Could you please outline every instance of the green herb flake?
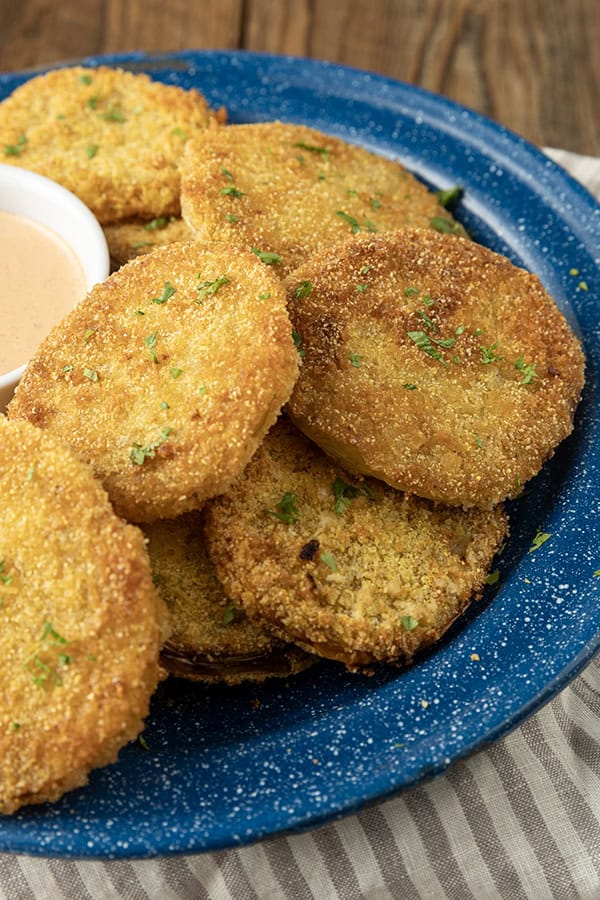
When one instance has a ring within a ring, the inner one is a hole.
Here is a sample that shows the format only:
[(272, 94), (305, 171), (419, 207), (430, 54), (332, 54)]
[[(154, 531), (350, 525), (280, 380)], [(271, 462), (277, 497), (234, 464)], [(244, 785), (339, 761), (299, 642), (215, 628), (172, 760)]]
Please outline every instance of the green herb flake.
[(167, 410), (171, 407), (169, 405), (166, 401), (162, 401), (160, 405), (161, 410)]
[(7, 585), (11, 584), (13, 580), (13, 575), (5, 573), (4, 566), (4, 560), (0, 560), (0, 583)]
[(305, 351), (302, 347), (302, 339), (298, 331), (294, 329), (292, 332), (292, 338), (297, 351), (300, 357), (305, 357)]
[(514, 363), (515, 368), (522, 373), (523, 377), (520, 383), (523, 384), (530, 384), (538, 376), (534, 365), (525, 363), (524, 357), (520, 356)]
[(84, 336), (84, 343), (88, 343), (93, 335), (96, 331), (96, 329), (94, 328), (89, 328), (85, 331)]
[(359, 233), (361, 229), (360, 223), (353, 217), (344, 211), (338, 209), (335, 214), (341, 218), (350, 225), (351, 230), (353, 234)]
[(286, 524), (293, 524), (298, 523), (300, 514), (297, 505), (297, 498), (292, 492), (285, 492), (280, 501), (276, 505), (274, 510), (269, 510), (268, 513)]
[(334, 501), (333, 510), (338, 516), (343, 514), (352, 499), (356, 498), (359, 492), (357, 487), (347, 483), (337, 476), (332, 485), (334, 496)]
[(410, 297), (417, 296), (420, 292), (419, 288), (412, 286), (410, 286), (405, 288), (404, 292), (406, 297)]
[(434, 196), (436, 196), (440, 205), (447, 209), (453, 206), (458, 201), (462, 194), (464, 189), (457, 185), (448, 189), (436, 191)]
[(130, 451), (129, 458), (137, 465), (143, 465), (148, 458), (154, 458), (159, 447), (168, 441), (172, 430), (171, 428), (165, 428), (161, 433), (159, 439), (153, 443), (145, 445), (134, 443)]
[(359, 274), (364, 275), (365, 275), (369, 273), (372, 267), (370, 264), (366, 264), (361, 267)]
[(158, 364), (159, 360), (155, 350), (158, 332), (158, 329), (151, 334), (144, 338), (144, 344), (148, 351), (149, 356), (155, 364)]
[(441, 233), (450, 234), (461, 234), (462, 230), (459, 224), (441, 216), (437, 216), (430, 219), (430, 226)]
[(220, 172), (229, 180), (233, 182), (234, 178), (231, 172), (225, 168), (221, 167)]
[(63, 367), (62, 371), (66, 373), (69, 373), (73, 371), (74, 370), (74, 366), (69, 364), (64, 366)]
[(545, 543), (550, 539), (552, 535), (548, 533), (538, 530), (535, 536), (534, 536), (532, 544), (528, 551), (529, 553), (533, 552), (537, 550)]
[(91, 75), (87, 74), (81, 74), (78, 79), (82, 85), (89, 85), (92, 83), (92, 79)]
[(4, 154), (7, 156), (20, 156), (24, 149), (27, 142), (27, 138), (25, 134), (21, 134), (18, 138), (16, 144), (8, 144), (4, 146)]
[(59, 645), (64, 645), (68, 643), (68, 640), (54, 629), (50, 621), (44, 621), (43, 628), (40, 638), (41, 641), (46, 641), (52, 644)]
[(262, 251), (257, 248), (252, 248), (252, 252), (260, 259), (260, 261), (266, 265), (280, 265), (282, 257), (277, 252)]
[(309, 281), (304, 281), (295, 288), (295, 294), (296, 298), (300, 299), (304, 299), (308, 297), (311, 293), (312, 289), (312, 283)]
[(28, 482), (32, 481), (33, 478), (35, 474), (36, 468), (35, 464), (31, 464), (28, 468), (26, 474), (26, 481)]
[(481, 362), (485, 365), (500, 361), (504, 358), (498, 355), (497, 355), (495, 351), (498, 345), (498, 342), (495, 342), (488, 348), (481, 347), (482, 357)]
[(413, 331), (408, 332), (408, 336), (415, 344), (418, 348), (434, 359), (436, 359), (446, 366), (446, 363), (441, 353), (433, 345), (429, 337), (422, 331)]
[(402, 617), (401, 615), (400, 620), (405, 630), (410, 631), (414, 630), (419, 625), (419, 621), (411, 615), (407, 615)]
[(15, 731), (19, 730), (21, 727), (21, 723), (20, 723), (16, 721), (12, 723), (12, 730)]
[(172, 129), (171, 134), (174, 136), (178, 137), (183, 140), (187, 139), (187, 135), (185, 131), (181, 128), (179, 127), (175, 127), (177, 128)]
[(499, 569), (497, 569), (487, 575), (485, 579), (485, 583), (489, 585), (494, 585), (498, 583), (500, 575)]
[(233, 605), (228, 605), (225, 609), (223, 613), (222, 622), (223, 625), (228, 625), (234, 620), (236, 609)]
[(162, 229), (166, 227), (169, 223), (169, 218), (162, 216), (156, 217), (144, 224), (143, 229), (149, 231), (153, 231)]
[(101, 114), (101, 118), (106, 121), (116, 122), (123, 123), (127, 121), (125, 116), (122, 111), (112, 105), (107, 111)]
[(598, 569), (594, 571), (593, 576), (596, 577), (600, 577), (600, 569)]
[(349, 354), (349, 358), (352, 366), (356, 368), (361, 368), (361, 362), (364, 356), (351, 352)]
[(416, 384), (406, 382), (408, 383), (403, 383), (403, 388), (410, 391), (415, 390), (416, 390), (417, 386)]
[(355, 286), (355, 290), (360, 293), (365, 293), (369, 286), (369, 284), (367, 283), (362, 283)]
[(372, 197), (370, 200), (370, 205), (373, 210), (377, 210), (377, 209), (381, 208), (381, 201), (376, 197)]
[(233, 185), (228, 185), (221, 188), (220, 193), (224, 195), (232, 197), (238, 199), (244, 196), (244, 193), (242, 192)]
[(171, 367), (170, 370), (171, 377), (175, 380), (179, 378), (183, 371), (181, 368), (175, 367)]
[(337, 571), (337, 565), (334, 558), (332, 552), (327, 551), (320, 554), (320, 560), (324, 563), (333, 571)]
[(430, 330), (435, 330), (438, 328), (435, 324), (427, 314), (424, 310), (417, 310), (418, 315), (423, 322), (426, 328)]
[(150, 748), (149, 745), (146, 740), (142, 734), (141, 733), (138, 737), (138, 742), (140, 746), (144, 751), (149, 752)]
[(99, 97), (93, 96), (95, 97), (90, 97), (87, 101), (87, 105), (89, 109), (95, 110), (97, 106)]
[(98, 373), (93, 369), (84, 366), (83, 373), (83, 377), (93, 382), (98, 382), (99, 378)]
[(268, 292), (260, 294), (258, 299), (263, 301), (271, 299), (272, 294), (270, 293), (272, 292)]
[(86, 147), (86, 155), (89, 160), (95, 157), (97, 153), (99, 148), (97, 144), (91, 144)]
[(236, 224), (240, 221), (239, 217), (237, 217), (234, 215), (228, 212), (225, 217), (228, 222), (232, 224)]
[(176, 290), (169, 281), (166, 281), (164, 287), (163, 294), (159, 297), (155, 297), (151, 298), (150, 302), (159, 305), (165, 304), (176, 292)]
[(212, 281), (206, 280), (198, 286), (198, 295), (197, 302), (201, 304), (208, 295), (214, 295), (223, 285), (231, 283), (229, 279), (226, 275), (222, 275), (222, 276)]
[(459, 336), (463, 334), (465, 330), (465, 326), (464, 325), (460, 325), (455, 329), (455, 333), (458, 337)]
[(583, 280), (578, 283), (577, 288), (579, 290), (586, 291), (586, 293), (589, 289), (589, 287), (586, 281)]
[(293, 146), (304, 150), (308, 152), (314, 153), (319, 155), (325, 158), (330, 150), (328, 148), (303, 142), (296, 142)]

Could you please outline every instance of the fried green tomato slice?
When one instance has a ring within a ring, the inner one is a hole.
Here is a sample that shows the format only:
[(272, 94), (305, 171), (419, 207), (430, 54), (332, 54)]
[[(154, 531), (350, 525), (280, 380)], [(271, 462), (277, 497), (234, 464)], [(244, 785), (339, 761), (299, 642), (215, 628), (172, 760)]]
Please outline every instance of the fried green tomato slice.
[(115, 516), (107, 496), (89, 468), (67, 449), (27, 422), (10, 422), (0, 415), (0, 489), (3, 501), (0, 513), (0, 595), (2, 612), (0, 690), (0, 813), (10, 814), (23, 805), (55, 800), (64, 793), (87, 782), (89, 771), (115, 761), (119, 749), (139, 734), (159, 677), (159, 652), (167, 613), (154, 588), (142, 532)]
[(170, 520), (162, 520), (144, 526), (155, 584), (169, 611), (171, 623), (170, 634), (161, 651), (162, 664), (171, 674), (190, 680), (211, 683), (222, 682), (232, 685), (247, 681), (261, 682), (271, 677), (287, 677), (309, 666), (314, 658), (292, 645), (284, 643), (259, 626), (250, 621), (243, 611), (233, 606), (225, 594), (206, 551), (201, 513), (192, 512)]
[(307, 651), (344, 663), (351, 670), (365, 669), (379, 662), (408, 663), (419, 650), (435, 643), (480, 592), (494, 554), (507, 533), (507, 518), (501, 507), (489, 511), (452, 509), (401, 493), (374, 479), (355, 480), (283, 419), (271, 431), (240, 478), (227, 493), (208, 504), (206, 532), (210, 554), (227, 595), (251, 617), (285, 640), (292, 641)]
[(159, 216), (145, 221), (141, 219), (131, 219), (105, 226), (103, 230), (108, 246), (113, 268), (117, 268), (130, 260), (153, 251), (158, 247), (171, 243), (190, 241), (194, 239), (194, 235), (184, 221), (178, 217), (171, 217)]
[(119, 513), (131, 521), (142, 522), (171, 517), (202, 506), (205, 500), (225, 490), (250, 458), (290, 394), (298, 372), (298, 355), (294, 346), (282, 282), (252, 254), (221, 244), (202, 245), (193, 242), (168, 245), (126, 264), (90, 293), (46, 338), (30, 362), (9, 407), (9, 417), (28, 420), (71, 446), (80, 457), (92, 465)]
[(213, 133), (204, 132), (188, 143), (182, 164), (182, 215), (198, 238), (227, 240), (252, 249), (285, 275), (318, 250), (352, 233), (386, 231), (404, 226), (441, 227), (463, 234), (463, 230), (430, 192), (398, 162), (378, 156), (362, 148), (302, 125), (271, 122), (230, 126)]
[(378, 236), (357, 236), (338, 247), (317, 255), (287, 279), (289, 310), (303, 358), (302, 372), (289, 404), (289, 411), (298, 427), (351, 471), (377, 477), (399, 489), (452, 505), (488, 507), (520, 493), (525, 482), (537, 473), (559, 442), (570, 433), (584, 378), (584, 360), (581, 347), (562, 313), (535, 276), (513, 265), (509, 260), (473, 242), (417, 228)]
[(0, 106), (0, 161), (23, 167), (53, 179), (77, 195), (95, 214), (103, 224), (134, 216), (151, 218), (162, 215), (177, 215), (180, 210), (180, 182), (178, 164), (188, 139), (210, 126), (218, 126), (218, 116), (209, 110), (205, 98), (196, 90), (186, 90), (154, 81), (146, 75), (106, 67), (86, 68), (77, 66), (53, 70), (31, 79), (16, 89)]

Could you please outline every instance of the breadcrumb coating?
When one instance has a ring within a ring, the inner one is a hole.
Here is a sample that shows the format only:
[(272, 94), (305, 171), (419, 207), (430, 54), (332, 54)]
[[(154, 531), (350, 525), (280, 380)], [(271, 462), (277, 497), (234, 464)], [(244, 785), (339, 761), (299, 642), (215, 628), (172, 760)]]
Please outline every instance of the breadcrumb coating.
[(475, 242), (416, 228), (372, 237), (359, 235), (317, 255), (287, 279), (289, 312), (304, 355), (301, 373), (287, 409), (304, 432), (351, 471), (377, 477), (400, 489), (453, 505), (489, 507), (518, 493), (570, 432), (584, 379), (584, 359), (580, 343), (538, 278)]
[(162, 664), (172, 674), (191, 680), (235, 684), (245, 681), (261, 682), (270, 677), (284, 677), (306, 668), (314, 659), (302, 651), (277, 639), (264, 629), (251, 622), (242, 610), (233, 606), (225, 594), (206, 551), (201, 513), (193, 512), (173, 519), (162, 520), (144, 526), (143, 530), (148, 540), (148, 550), (157, 591), (164, 600), (170, 615), (171, 631), (161, 653)]
[(482, 588), (491, 560), (507, 532), (507, 518), (501, 506), (489, 511), (449, 508), (400, 493), (373, 479), (355, 480), (283, 419), (269, 433), (247, 468), (227, 493), (208, 504), (206, 533), (209, 551), (226, 592), (252, 619), (310, 652), (345, 663), (350, 670), (364, 669), (378, 662), (410, 662), (417, 651), (436, 642)]
[(8, 417), (26, 419), (70, 445), (82, 459), (92, 464), (120, 515), (139, 523), (172, 516), (201, 507), (205, 500), (225, 490), (248, 461), (289, 396), (298, 373), (298, 356), (293, 342), (282, 282), (252, 254), (222, 244), (203, 245), (193, 242), (168, 245), (126, 264), (100, 285), (53, 329), (31, 360), (9, 406)]
[(379, 232), (406, 226), (429, 227), (432, 223), (465, 232), (430, 192), (399, 163), (303, 125), (270, 123), (233, 125), (212, 133), (204, 132), (188, 143), (181, 166), (182, 178), (182, 212), (184, 218), (200, 240), (220, 239), (281, 257), (275, 265), (282, 274), (289, 273), (316, 251), (353, 232)]
[(131, 219), (105, 226), (104, 232), (113, 266), (117, 268), (130, 260), (153, 251), (157, 247), (170, 243), (191, 241), (194, 237), (186, 223), (181, 218), (160, 216), (145, 221), (141, 219)]
[(88, 68), (78, 66), (53, 70), (25, 82), (0, 104), (0, 157), (4, 163), (26, 168), (53, 179), (77, 195), (104, 224), (135, 216), (150, 218), (161, 215), (178, 215), (180, 211), (180, 182), (178, 164), (187, 140), (208, 127), (218, 127), (219, 116), (209, 110), (205, 98), (196, 90), (187, 90), (153, 81), (149, 76), (108, 67)]
[(154, 589), (142, 532), (115, 516), (104, 490), (87, 467), (68, 450), (26, 422), (10, 422), (0, 415), (0, 489), (3, 500), (0, 516), (1, 669), (0, 674), (0, 813), (11, 813), (22, 805), (57, 799), (65, 792), (86, 783), (90, 770), (115, 761), (119, 749), (142, 730), (150, 699), (159, 679), (159, 650), (165, 625), (165, 610)]

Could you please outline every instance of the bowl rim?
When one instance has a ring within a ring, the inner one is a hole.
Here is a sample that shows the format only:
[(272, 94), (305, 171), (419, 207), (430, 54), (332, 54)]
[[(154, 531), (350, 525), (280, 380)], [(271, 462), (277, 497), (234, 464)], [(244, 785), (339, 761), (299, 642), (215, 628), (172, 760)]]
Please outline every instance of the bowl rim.
[[(23, 191), (23, 201), (35, 198), (50, 200), (56, 207), (56, 224), (51, 223), (48, 217), (37, 217), (32, 211), (31, 205), (27, 205), (27, 212), (19, 211), (18, 204), (8, 204), (2, 191), (0, 189), (0, 211), (21, 215), (55, 233), (68, 245), (79, 261), (84, 272), (86, 292), (96, 284), (106, 279), (110, 272), (110, 256), (104, 232), (93, 212), (72, 192), (54, 180), (31, 170), (15, 165), (0, 162), (0, 185), (17, 182), (19, 189)], [(89, 242), (90, 253), (84, 258), (62, 232), (60, 219), (68, 214), (70, 221), (77, 221)], [(0, 371), (0, 392), (8, 391), (18, 383), (27, 365), (27, 360), (18, 366), (5, 372)]]

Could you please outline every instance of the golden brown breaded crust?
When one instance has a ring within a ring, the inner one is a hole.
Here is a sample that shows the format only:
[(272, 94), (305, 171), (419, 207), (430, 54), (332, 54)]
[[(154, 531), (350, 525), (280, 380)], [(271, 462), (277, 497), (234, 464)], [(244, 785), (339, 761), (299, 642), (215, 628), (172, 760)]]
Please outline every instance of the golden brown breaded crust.
[(0, 106), (0, 156), (3, 162), (33, 170), (58, 182), (76, 194), (95, 214), (103, 224), (134, 216), (151, 218), (160, 215), (176, 215), (180, 212), (178, 163), (188, 138), (217, 122), (215, 114), (210, 112), (203, 96), (196, 90), (186, 90), (154, 81), (147, 76), (105, 67), (85, 68), (79, 66), (54, 70), (33, 78), (15, 90)]
[(463, 232), (434, 196), (398, 162), (378, 156), (364, 149), (302, 125), (270, 123), (233, 125), (213, 133), (204, 132), (188, 143), (182, 165), (182, 215), (200, 240), (220, 239), (282, 256), (277, 269), (285, 274), (298, 266), (319, 249), (356, 231), (385, 231), (405, 226), (429, 226), (432, 219), (442, 219)]
[(57, 799), (65, 792), (86, 782), (90, 770), (114, 761), (120, 748), (140, 732), (158, 679), (158, 657), (165, 612), (153, 585), (142, 532), (115, 516), (104, 490), (91, 473), (70, 451), (27, 422), (10, 422), (0, 415), (0, 490), (3, 499), (0, 515), (0, 595), (2, 602), (0, 693), (0, 813), (11, 813), (22, 805)]
[(423, 230), (410, 230), (378, 236), (356, 236), (342, 245), (318, 255), (287, 279), (290, 315), (304, 354), (302, 371), (288, 407), (295, 422), (310, 437), (352, 471), (381, 478), (396, 488), (455, 505), (488, 507), (518, 493), (572, 429), (574, 412), (583, 386), (584, 360), (580, 345), (563, 316), (536, 276), (516, 267), (505, 258), (470, 241)]
[(225, 490), (251, 456), (289, 396), (299, 368), (281, 281), (252, 254), (221, 244), (202, 245), (194, 242), (168, 245), (126, 264), (100, 285), (48, 335), (29, 364), (9, 408), (9, 417), (27, 419), (70, 445), (80, 457), (94, 466), (118, 512), (133, 522), (174, 516), (201, 506), (206, 499)]
[(507, 518), (500, 507), (490, 511), (452, 509), (402, 494), (375, 480), (355, 481), (283, 419), (270, 432), (241, 477), (227, 493), (211, 502), (207, 509), (207, 535), (209, 551), (227, 594), (253, 618), (280, 636), (322, 656), (344, 662), (349, 669), (365, 668), (376, 662), (410, 661), (417, 651), (435, 642), (480, 591), (492, 558), (507, 531)]
[(196, 511), (168, 520), (162, 520), (144, 526), (155, 584), (170, 613), (171, 633), (162, 649), (161, 658), (166, 669), (173, 674), (190, 680), (236, 684), (246, 681), (260, 682), (270, 677), (285, 677), (306, 668), (314, 659), (297, 648), (283, 642), (250, 621), (242, 610), (235, 608), (225, 594), (206, 551), (201, 514)]
[(170, 243), (191, 241), (194, 237), (188, 226), (181, 218), (160, 216), (146, 221), (139, 219), (132, 219), (106, 226), (103, 228), (111, 259), (115, 268), (137, 257), (152, 251), (158, 247)]

